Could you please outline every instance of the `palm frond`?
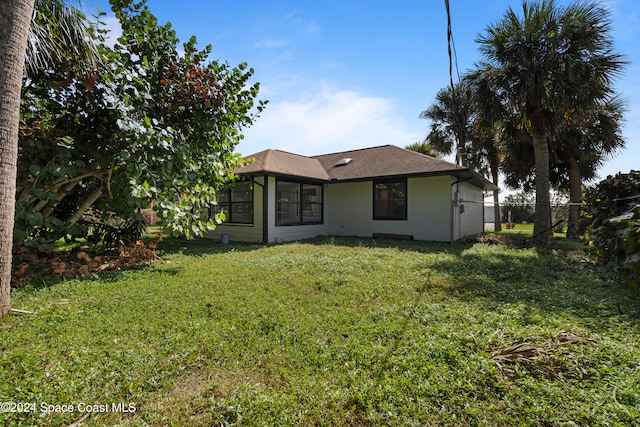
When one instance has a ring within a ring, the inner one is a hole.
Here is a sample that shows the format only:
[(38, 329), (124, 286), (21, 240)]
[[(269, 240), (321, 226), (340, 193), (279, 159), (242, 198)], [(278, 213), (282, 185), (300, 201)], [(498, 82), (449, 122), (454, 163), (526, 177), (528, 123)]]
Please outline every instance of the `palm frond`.
[(75, 5), (59, 0), (37, 0), (32, 20), (25, 61), (27, 69), (32, 71), (41, 68), (51, 67), (55, 64), (63, 62), (69, 58), (81, 59), (89, 63), (95, 62), (98, 57), (97, 49), (92, 36), (91, 27), (85, 16), (79, 8), (79, 2)]

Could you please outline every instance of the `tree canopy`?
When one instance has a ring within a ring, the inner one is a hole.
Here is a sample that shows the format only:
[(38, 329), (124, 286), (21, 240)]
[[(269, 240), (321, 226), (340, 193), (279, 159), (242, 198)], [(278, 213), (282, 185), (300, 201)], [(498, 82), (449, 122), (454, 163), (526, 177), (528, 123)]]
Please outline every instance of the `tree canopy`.
[(98, 25), (92, 28), (98, 46), (99, 60), (91, 68), (82, 62), (70, 61), (60, 62), (54, 67), (39, 67), (25, 81), (23, 93), (17, 195), (16, 240), (40, 250), (50, 249), (53, 241), (64, 236), (82, 236), (91, 231), (104, 238), (104, 228), (135, 231), (142, 218), (140, 209), (152, 204), (161, 218), (166, 220), (176, 234), (197, 235), (215, 225), (207, 210), (215, 201), (215, 190), (232, 177), (223, 173), (243, 163), (234, 149), (242, 138), (241, 130), (251, 125), (266, 103), (256, 100), (260, 84), (249, 82), (254, 72), (245, 63), (235, 66), (209, 59), (211, 46), (199, 50), (194, 37), (181, 46), (170, 24), (160, 25), (145, 4), (124, 0), (111, 0), (112, 9), (120, 21), (123, 33), (113, 48), (104, 44), (105, 30)]
[(482, 110), (509, 117), (503, 120), (514, 139), (510, 149), (517, 159), (534, 159), (533, 164), (520, 162), (511, 163), (514, 181), (521, 181), (528, 175), (533, 177), (536, 193), (536, 212), (534, 224), (534, 236), (539, 243), (546, 243), (550, 237), (550, 185), (554, 171), (551, 165), (558, 154), (555, 149), (563, 124), (570, 113), (577, 110), (585, 111), (605, 102), (613, 94), (612, 81), (625, 64), (621, 56), (613, 51), (609, 12), (594, 1), (577, 2), (565, 7), (556, 6), (553, 0), (543, 0), (539, 2), (522, 2), (522, 15), (509, 8), (502, 19), (488, 27), (477, 39), (483, 59), (468, 77), (480, 92), (477, 96)]

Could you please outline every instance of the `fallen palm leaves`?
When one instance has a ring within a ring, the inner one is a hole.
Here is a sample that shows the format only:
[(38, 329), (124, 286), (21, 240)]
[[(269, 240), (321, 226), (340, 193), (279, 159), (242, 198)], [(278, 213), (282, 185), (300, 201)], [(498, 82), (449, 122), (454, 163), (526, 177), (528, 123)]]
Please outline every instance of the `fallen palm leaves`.
[(118, 252), (114, 251), (92, 255), (85, 250), (75, 253), (68, 251), (54, 253), (52, 257), (30, 253), (20, 253), (20, 262), (12, 273), (12, 286), (19, 286), (29, 279), (36, 277), (68, 277), (87, 276), (104, 272), (116, 271), (160, 259), (155, 252), (157, 242), (145, 243), (141, 239), (132, 244), (126, 244), (121, 241)]
[(583, 374), (583, 370), (578, 367), (571, 367), (569, 362), (576, 362), (570, 350), (569, 346), (580, 343), (596, 343), (593, 338), (584, 337), (567, 331), (560, 331), (554, 338), (537, 345), (526, 342), (512, 344), (508, 346), (495, 349), (490, 357), (496, 364), (500, 378), (504, 379), (514, 377), (523, 371), (528, 371), (534, 374), (557, 377), (565, 373)]

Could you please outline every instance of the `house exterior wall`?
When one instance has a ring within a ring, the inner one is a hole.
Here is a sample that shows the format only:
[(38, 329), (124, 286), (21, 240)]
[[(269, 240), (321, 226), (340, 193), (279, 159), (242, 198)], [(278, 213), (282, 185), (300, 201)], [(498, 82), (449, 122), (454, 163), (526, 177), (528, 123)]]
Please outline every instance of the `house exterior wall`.
[[(412, 236), (416, 240), (439, 241), (447, 242), (483, 232), (484, 228), (483, 215), (483, 193), (481, 189), (464, 182), (454, 184), (456, 180), (449, 176), (407, 178), (407, 220), (373, 220), (373, 181), (368, 181), (324, 184), (323, 224), (276, 226), (276, 179), (268, 176), (268, 219), (265, 225), (263, 215), (263, 194), (265, 177), (255, 177), (254, 194), (254, 224), (221, 224), (213, 231), (206, 233), (205, 238), (220, 240), (223, 233), (227, 234), (230, 241), (243, 242), (263, 242), (263, 225), (268, 226), (268, 243), (291, 241), (326, 235), (371, 237), (373, 233), (403, 234)], [(457, 190), (458, 204), (453, 203)], [(464, 205), (462, 213), (459, 206)]]
[(453, 241), (458, 240), (464, 237), (480, 234), (484, 231), (484, 195), (482, 189), (479, 188), (466, 182), (462, 182), (455, 184), (454, 180), (451, 186), (452, 195), (452, 199), (458, 202), (454, 202), (453, 217), (454, 230), (452, 238)]
[(356, 236), (369, 237), (374, 233), (404, 234), (412, 235), (415, 240), (450, 241), (451, 217), (451, 181), (449, 176), (430, 177), (408, 178), (407, 183), (407, 220), (373, 220), (373, 182), (369, 181), (331, 184), (327, 190), (326, 195), (328, 211), (329, 227), (328, 234), (339, 236)]
[(263, 191), (264, 177), (256, 177), (253, 192), (253, 197), (254, 217), (253, 224), (234, 224), (224, 223), (217, 225), (216, 229), (205, 234), (205, 238), (217, 240), (221, 239), (222, 234), (227, 234), (230, 241), (243, 242), (260, 242), (263, 238), (262, 230), (263, 222)]

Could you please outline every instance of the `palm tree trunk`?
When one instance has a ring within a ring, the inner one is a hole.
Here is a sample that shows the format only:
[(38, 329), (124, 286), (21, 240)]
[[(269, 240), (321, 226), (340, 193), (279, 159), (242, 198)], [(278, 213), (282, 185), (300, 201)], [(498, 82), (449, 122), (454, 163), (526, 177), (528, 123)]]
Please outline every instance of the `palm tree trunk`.
[(0, 10), (0, 197), (0, 317), (4, 316), (10, 309), (10, 293), (13, 231), (15, 207), (18, 142), (21, 92), (25, 54), (31, 19), (34, 7), (34, 0), (3, 0)]
[[(498, 232), (501, 231), (501, 213), (499, 199), (499, 190), (493, 190), (494, 212), (494, 231)], [(497, 158), (493, 158), (489, 161), (491, 162), (490, 169), (491, 167), (492, 181), (496, 188), (499, 184), (499, 170)]]
[(563, 149), (561, 154), (564, 162), (566, 164), (569, 178), (569, 199), (570, 201), (568, 219), (567, 238), (576, 239), (579, 237), (579, 224), (580, 206), (582, 195), (582, 180), (579, 166), (574, 156), (567, 149)]
[(549, 157), (549, 148), (546, 134), (541, 123), (535, 123), (533, 117), (531, 117), (531, 133), (534, 147), (535, 165), (535, 179), (536, 201), (534, 221), (534, 236), (533, 238), (536, 243), (545, 245), (549, 243), (551, 234), (550, 184)]
[(494, 208), (494, 231), (496, 232), (500, 232), (501, 230), (501, 212), (499, 198), (499, 190), (494, 190), (493, 192)]

